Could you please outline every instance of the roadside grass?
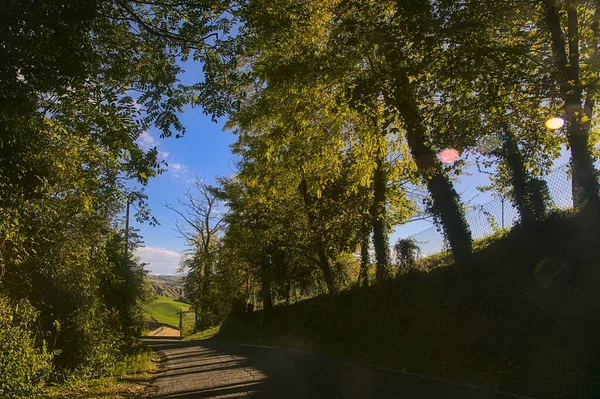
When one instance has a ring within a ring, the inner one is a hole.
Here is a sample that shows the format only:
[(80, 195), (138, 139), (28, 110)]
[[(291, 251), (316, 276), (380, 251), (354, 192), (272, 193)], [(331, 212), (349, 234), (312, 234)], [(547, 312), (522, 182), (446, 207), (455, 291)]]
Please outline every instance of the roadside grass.
[(220, 331), (221, 327), (220, 325), (203, 331), (192, 334), (183, 339), (183, 341), (196, 341), (207, 340), (215, 337)]
[[(430, 271), (436, 268), (448, 266), (452, 265), (454, 262), (453, 256), (450, 250), (444, 250), (444, 251), (421, 258), (417, 260), (414, 266), (414, 270), (426, 271)], [(490, 245), (500, 240), (510, 233), (511, 229), (498, 229), (495, 233), (485, 237), (473, 240), (473, 249), (475, 253), (480, 252)]]
[(65, 398), (80, 399), (88, 399), (92, 398), (105, 399), (126, 399), (137, 398), (141, 396), (151, 380), (152, 373), (156, 371), (159, 360), (158, 355), (149, 349), (145, 349), (141, 353), (127, 357), (115, 370), (113, 376), (90, 380), (85, 380), (77, 379), (47, 387), (41, 397), (47, 399), (61, 399)]
[(354, 288), (334, 296), (323, 295), (287, 306), (278, 306), (267, 319), (262, 311), (257, 311), (248, 326), (233, 313), (220, 327), (191, 336), (188, 340), (203, 339), (286, 347), (367, 362), (396, 369), (545, 398), (600, 397), (600, 345), (597, 338), (600, 334), (600, 226), (581, 225), (581, 220), (558, 215), (527, 231), (519, 227), (497, 239), (481, 243), (472, 265), (453, 265), (426, 270), (416, 270), (400, 276), (386, 285), (375, 285), (362, 289)]
[(155, 300), (148, 304), (144, 305), (144, 313), (146, 317), (153, 316), (158, 322), (167, 324), (177, 328), (179, 325), (179, 316), (178, 314), (180, 310), (186, 311), (189, 310), (190, 305), (175, 300), (175, 299), (162, 296), (158, 296)]

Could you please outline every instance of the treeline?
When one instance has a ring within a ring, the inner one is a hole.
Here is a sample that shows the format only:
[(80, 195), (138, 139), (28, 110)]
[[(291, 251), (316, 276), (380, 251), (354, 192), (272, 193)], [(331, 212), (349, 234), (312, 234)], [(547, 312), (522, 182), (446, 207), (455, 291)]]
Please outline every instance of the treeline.
[[(521, 225), (533, 228), (546, 217), (552, 205), (543, 179), (564, 147), (571, 153), (573, 208), (596, 218), (599, 202), (598, 178), (594, 163), (597, 156), (598, 40), (600, 11), (596, 2), (543, 0), (530, 2), (454, 1), (285, 0), (281, 1), (252, 0), (236, 2), (230, 10), (237, 22), (236, 30), (210, 49), (211, 56), (204, 63), (205, 77), (197, 102), (215, 116), (228, 115), (228, 127), (238, 136), (232, 150), (238, 155), (237, 173), (232, 178), (220, 180), (217, 188), (200, 185), (204, 194), (195, 205), (222, 200), (228, 212), (216, 229), (207, 206), (199, 219), (189, 213), (189, 242), (198, 249), (184, 264), (189, 267), (188, 287), (195, 297), (196, 308), (209, 314), (199, 327), (211, 325), (231, 298), (256, 298), (268, 312), (274, 299), (287, 300), (301, 289), (334, 293), (351, 284), (369, 285), (372, 275), (379, 284), (392, 278), (398, 268), (390, 260), (389, 234), (394, 226), (402, 224), (422, 210), (431, 215), (444, 234), (457, 264), (472, 265), (473, 243), (462, 200), (454, 187), (455, 178), (466, 170), (466, 158), (490, 176), (490, 189), (509, 198), (519, 212)], [(415, 203), (412, 191), (419, 188), (427, 193), (423, 204)], [(413, 250), (407, 242), (399, 244), (400, 258)], [(375, 254), (374, 274), (370, 270), (370, 248)]]
[(132, 214), (140, 221), (154, 222), (145, 205), (144, 185), (165, 167), (155, 148), (145, 152), (138, 144), (139, 137), (152, 126), (159, 128), (165, 136), (184, 131), (174, 115), (181, 110), (181, 90), (177, 88), (178, 61), (183, 51), (150, 27), (143, 29), (134, 21), (129, 2), (86, 1), (63, 1), (25, 2), (8, 0), (0, 5), (0, 397), (33, 397), (47, 382), (98, 377), (115, 373), (126, 357), (137, 354), (143, 324), (142, 303), (150, 294), (143, 268), (133, 253), (140, 240), (133, 228), (125, 235), (125, 203), (130, 200)]

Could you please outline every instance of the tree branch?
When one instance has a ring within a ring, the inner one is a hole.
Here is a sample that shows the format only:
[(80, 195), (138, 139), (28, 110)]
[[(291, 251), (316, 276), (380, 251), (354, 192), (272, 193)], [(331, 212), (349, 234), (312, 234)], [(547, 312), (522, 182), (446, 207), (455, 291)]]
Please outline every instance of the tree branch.
[(213, 37), (219, 40), (218, 32), (214, 32), (207, 35), (196, 40), (190, 40), (182, 36), (166, 31), (154, 27), (148, 23), (141, 17), (130, 7), (123, 0), (116, 0), (116, 4), (128, 15), (134, 20), (131, 22), (136, 22), (139, 26), (155, 36), (187, 44), (192, 49), (197, 50), (201, 50), (201, 48), (196, 46), (201, 43), (205, 46), (205, 41)]

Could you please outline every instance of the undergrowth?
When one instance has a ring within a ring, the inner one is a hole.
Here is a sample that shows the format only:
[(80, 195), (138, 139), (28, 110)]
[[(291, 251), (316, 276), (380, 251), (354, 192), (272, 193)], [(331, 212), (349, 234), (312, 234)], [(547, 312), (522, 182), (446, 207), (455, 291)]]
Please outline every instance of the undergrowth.
[(62, 383), (52, 385), (46, 388), (42, 397), (50, 399), (76, 398), (74, 399), (95, 398), (117, 399), (132, 398), (136, 398), (140, 396), (150, 381), (151, 375), (157, 368), (158, 357), (154, 352), (145, 347), (141, 347), (137, 352), (128, 356), (113, 369), (111, 376), (94, 379), (72, 379)]

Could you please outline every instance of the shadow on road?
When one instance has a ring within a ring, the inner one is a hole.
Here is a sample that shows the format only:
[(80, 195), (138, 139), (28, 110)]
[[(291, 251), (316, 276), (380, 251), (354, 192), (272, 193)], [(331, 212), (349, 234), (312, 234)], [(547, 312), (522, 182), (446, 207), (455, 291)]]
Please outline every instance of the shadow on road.
[(263, 398), (337, 398), (343, 399), (374, 398), (398, 398), (487, 399), (514, 398), (519, 396), (473, 386), (457, 384), (430, 378), (394, 372), (353, 363), (335, 361), (324, 357), (289, 350), (205, 342), (183, 342), (179, 340), (154, 337), (144, 341), (156, 350), (160, 350), (166, 359), (166, 366), (157, 374), (147, 398), (223, 398), (240, 397)]

